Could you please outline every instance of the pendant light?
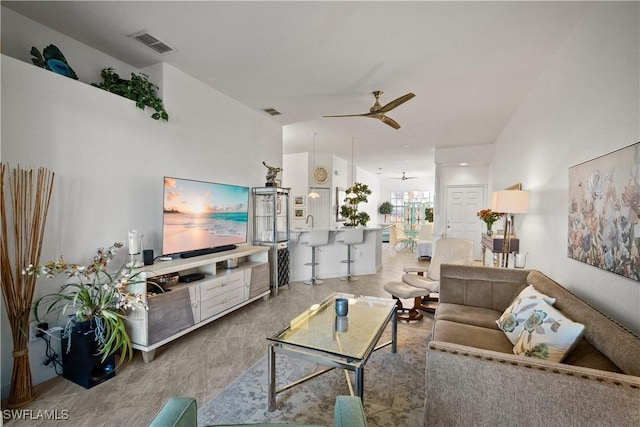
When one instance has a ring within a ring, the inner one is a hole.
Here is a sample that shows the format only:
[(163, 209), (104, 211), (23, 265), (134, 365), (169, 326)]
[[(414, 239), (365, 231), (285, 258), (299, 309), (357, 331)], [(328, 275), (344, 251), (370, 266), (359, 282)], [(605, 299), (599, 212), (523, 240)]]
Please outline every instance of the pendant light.
[[(312, 157), (312, 171), (315, 170), (315, 145), (317, 132), (316, 134), (314, 131), (313, 136)], [(320, 196), (315, 190), (311, 189), (307, 196), (309, 198), (316, 199), (314, 198), (319, 198)]]
[[(354, 143), (355, 137), (352, 137), (351, 152), (351, 166), (352, 170), (351, 179), (351, 184), (350, 188), (353, 189), (353, 187), (355, 183), (355, 176), (354, 155)], [(351, 192), (346, 194), (346, 198), (352, 199), (357, 198), (357, 195), (352, 191)]]

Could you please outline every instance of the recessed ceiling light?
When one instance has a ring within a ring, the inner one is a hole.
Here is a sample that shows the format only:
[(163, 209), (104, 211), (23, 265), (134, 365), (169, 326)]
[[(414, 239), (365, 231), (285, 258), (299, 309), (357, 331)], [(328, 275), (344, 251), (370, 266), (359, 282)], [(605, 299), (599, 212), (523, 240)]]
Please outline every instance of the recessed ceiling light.
[(466, 166), (469, 164), (465, 162), (461, 162), (463, 163), (459, 163), (459, 166)]

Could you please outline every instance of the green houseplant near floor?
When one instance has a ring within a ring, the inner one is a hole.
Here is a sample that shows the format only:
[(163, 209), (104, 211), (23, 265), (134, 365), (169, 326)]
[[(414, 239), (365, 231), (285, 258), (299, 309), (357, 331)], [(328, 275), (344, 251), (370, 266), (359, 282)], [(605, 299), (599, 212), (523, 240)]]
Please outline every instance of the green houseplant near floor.
[(113, 273), (106, 269), (122, 244), (115, 243), (111, 247), (98, 249), (96, 254), (87, 266), (67, 263), (62, 256), (41, 266), (30, 266), (25, 269), (24, 274), (54, 278), (57, 274), (64, 273), (68, 280), (60, 288), (59, 292), (47, 294), (36, 300), (33, 307), (36, 320), (40, 323), (44, 316), (52, 314), (68, 316), (63, 335), (68, 338), (69, 347), (61, 351), (69, 351), (72, 333), (80, 325), (88, 326), (95, 331), (95, 336), (98, 346), (97, 354), (101, 356), (103, 363), (111, 354), (120, 353), (117, 366), (133, 356), (132, 344), (125, 328), (126, 310), (147, 309), (146, 303), (142, 299), (141, 295), (128, 291), (128, 285), (145, 281), (125, 265)]

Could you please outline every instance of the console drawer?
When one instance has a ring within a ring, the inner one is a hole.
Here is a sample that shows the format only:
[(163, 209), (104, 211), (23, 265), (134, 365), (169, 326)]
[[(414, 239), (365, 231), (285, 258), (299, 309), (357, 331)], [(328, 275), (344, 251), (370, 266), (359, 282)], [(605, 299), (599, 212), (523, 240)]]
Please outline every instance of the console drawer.
[(239, 288), (242, 289), (244, 282), (244, 276), (242, 270), (222, 277), (216, 277), (200, 285), (200, 299), (204, 304), (204, 301), (218, 296), (228, 292), (233, 289)]
[(230, 289), (226, 292), (219, 294), (214, 297), (201, 301), (201, 320), (205, 320), (207, 318), (217, 314), (243, 302), (245, 300), (244, 295), (244, 290), (243, 285), (235, 288)]

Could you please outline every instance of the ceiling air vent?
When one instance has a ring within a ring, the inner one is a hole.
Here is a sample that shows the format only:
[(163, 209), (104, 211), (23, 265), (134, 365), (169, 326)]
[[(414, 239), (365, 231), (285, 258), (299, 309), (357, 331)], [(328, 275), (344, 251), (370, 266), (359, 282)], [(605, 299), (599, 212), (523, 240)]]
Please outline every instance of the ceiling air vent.
[(159, 54), (165, 54), (176, 50), (165, 43), (154, 36), (150, 34), (145, 30), (136, 33), (129, 36), (130, 37)]
[(272, 116), (282, 115), (281, 114), (281, 113), (273, 108), (266, 108), (262, 110), (264, 111)]

